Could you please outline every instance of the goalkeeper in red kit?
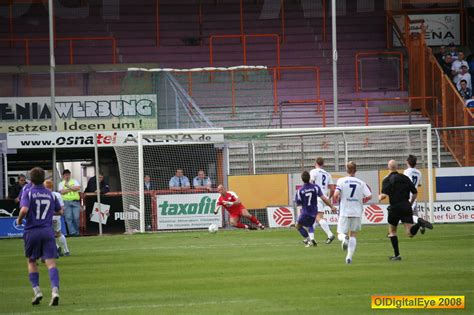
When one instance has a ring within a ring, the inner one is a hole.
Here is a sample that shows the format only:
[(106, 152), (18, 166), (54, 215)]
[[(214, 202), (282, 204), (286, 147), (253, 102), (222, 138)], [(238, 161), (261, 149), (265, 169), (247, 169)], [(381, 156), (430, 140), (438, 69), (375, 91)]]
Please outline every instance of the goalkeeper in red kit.
[[(219, 198), (217, 202), (217, 207), (214, 212), (214, 214), (218, 214), (219, 210), (219, 207), (223, 207), (229, 212), (230, 218), (230, 224), (236, 228), (247, 229), (264, 229), (264, 227), (255, 216), (251, 215), (245, 207), (241, 202), (238, 196), (234, 192), (230, 191), (226, 191), (223, 185), (219, 185), (217, 188), (219, 194), (220, 194)], [(239, 221), (241, 216), (248, 218), (250, 221), (256, 225), (256, 227), (251, 226), (244, 224)]]

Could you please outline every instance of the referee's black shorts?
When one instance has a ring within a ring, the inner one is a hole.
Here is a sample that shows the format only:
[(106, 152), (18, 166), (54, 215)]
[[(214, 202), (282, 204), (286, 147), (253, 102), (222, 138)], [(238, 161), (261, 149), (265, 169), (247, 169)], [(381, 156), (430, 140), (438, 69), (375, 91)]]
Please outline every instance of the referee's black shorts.
[(388, 218), (387, 220), (390, 225), (397, 226), (400, 221), (403, 223), (409, 223), (413, 224), (413, 212), (411, 207), (409, 203), (407, 201), (407, 204), (392, 206), (392, 205), (388, 207)]

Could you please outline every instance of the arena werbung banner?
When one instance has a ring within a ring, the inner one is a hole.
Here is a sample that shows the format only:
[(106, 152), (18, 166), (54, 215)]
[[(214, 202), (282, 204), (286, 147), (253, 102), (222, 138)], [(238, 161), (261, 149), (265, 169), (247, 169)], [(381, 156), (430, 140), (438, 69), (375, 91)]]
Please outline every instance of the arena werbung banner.
[(215, 224), (222, 228), (222, 213), (215, 215), (214, 212), (219, 194), (217, 193), (202, 193), (200, 194), (183, 194), (161, 195), (156, 195), (157, 211), (157, 230), (164, 230), (195, 229), (204, 228), (208, 228), (210, 224)]
[[(456, 45), (460, 45), (461, 34), (460, 31), (460, 18), (459, 14), (410, 14), (409, 17), (412, 20), (424, 20), (423, 26), (426, 27), (425, 38), (426, 41), (429, 46), (435, 46), (446, 45), (453, 43)], [(405, 25), (404, 22), (404, 16), (394, 16), (395, 21), (402, 32), (404, 32)], [(410, 33), (419, 33), (420, 31), (421, 23), (415, 23), (410, 25)], [(395, 35), (393, 37), (394, 45), (397, 46), (401, 45)]]
[(157, 129), (157, 100), (156, 95), (111, 95), (89, 96), (59, 96), (55, 98), (54, 111), (51, 106), (51, 99), (47, 97), (0, 97), (0, 133), (39, 132), (46, 132), (55, 131), (51, 124), (53, 112), (55, 115), (57, 131), (99, 131), (122, 130)]
[[(11, 149), (55, 148), (64, 148), (69, 146), (80, 147), (94, 147), (95, 143), (95, 136), (97, 140), (98, 147), (116, 146), (136, 146), (138, 142), (138, 131), (107, 131), (99, 132), (60, 132), (38, 133), (11, 133), (7, 134), (7, 146)], [(224, 143), (224, 136), (221, 134), (206, 134), (204, 129), (201, 134), (187, 134), (183, 133), (179, 134), (172, 133), (171, 130), (169, 134), (149, 135), (144, 137), (144, 145), (186, 144), (211, 143)]]

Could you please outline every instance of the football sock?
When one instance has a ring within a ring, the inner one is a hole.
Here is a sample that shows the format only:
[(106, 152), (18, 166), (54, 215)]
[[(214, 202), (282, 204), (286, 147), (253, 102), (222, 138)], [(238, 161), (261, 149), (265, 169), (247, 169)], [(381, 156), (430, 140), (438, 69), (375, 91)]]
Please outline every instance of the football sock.
[(239, 222), (235, 225), (236, 228), (245, 229), (249, 227), (247, 225), (240, 222)]
[(61, 236), (58, 238), (59, 240), (60, 245), (64, 252), (69, 252), (68, 245), (67, 247), (67, 242), (65, 237), (62, 233)]
[(342, 242), (345, 240), (346, 235), (342, 233), (338, 233), (338, 240)]
[(59, 288), (59, 273), (57, 268), (55, 267), (52, 268), (48, 270), (50, 279), (51, 285), (52, 288), (56, 287)]
[(421, 226), (421, 225), (422, 224), (418, 223), (414, 225), (410, 228), (410, 234), (414, 236), (415, 235), (416, 235)]
[(29, 280), (33, 288), (38, 287), (39, 285), (39, 273), (37, 272), (31, 272), (33, 273), (29, 273)]
[(257, 217), (253, 215), (250, 217), (250, 221), (255, 224), (258, 225), (260, 225), (260, 221), (256, 218)]
[(330, 230), (329, 226), (326, 220), (325, 219), (321, 219), (319, 222), (319, 224), (325, 233), (327, 234), (328, 238), (332, 236), (333, 236), (333, 234)]
[(310, 226), (308, 229), (308, 233), (310, 240), (314, 240), (314, 226)]
[(309, 236), (308, 233), (304, 227), (300, 227), (298, 230), (301, 235), (305, 238), (307, 238)]
[(398, 237), (396, 236), (391, 236), (389, 237), (394, 251), (394, 255), (397, 256), (399, 256), (400, 255), (398, 243)]
[(348, 250), (346, 258), (352, 259), (352, 257), (355, 251), (357, 243), (357, 241), (355, 237), (350, 237), (349, 240), (348, 247), (347, 251)]

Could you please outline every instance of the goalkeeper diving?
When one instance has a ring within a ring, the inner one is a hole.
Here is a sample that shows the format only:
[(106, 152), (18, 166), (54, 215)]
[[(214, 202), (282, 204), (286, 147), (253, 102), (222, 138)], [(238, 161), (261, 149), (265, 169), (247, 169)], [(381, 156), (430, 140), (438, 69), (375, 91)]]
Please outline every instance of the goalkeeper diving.
[[(253, 230), (258, 229), (263, 229), (265, 228), (255, 216), (250, 214), (240, 200), (236, 193), (231, 191), (226, 191), (223, 185), (219, 185), (217, 188), (219, 194), (220, 194), (214, 214), (218, 214), (221, 207), (227, 210), (230, 216), (230, 224), (237, 228)], [(254, 225), (249, 225), (241, 223), (240, 219), (242, 216), (249, 219)]]

